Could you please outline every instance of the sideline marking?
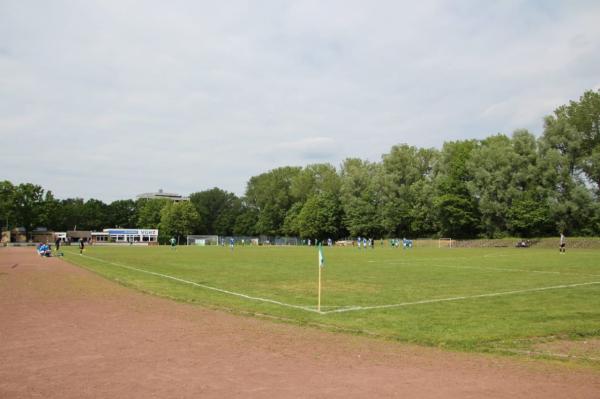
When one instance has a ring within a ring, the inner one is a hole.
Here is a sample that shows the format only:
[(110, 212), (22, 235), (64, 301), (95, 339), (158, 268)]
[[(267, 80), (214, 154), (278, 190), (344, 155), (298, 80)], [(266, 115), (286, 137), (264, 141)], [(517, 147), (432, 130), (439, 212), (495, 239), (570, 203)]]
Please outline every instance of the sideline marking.
[(229, 291), (222, 289), (202, 284), (168, 275), (149, 271), (113, 262), (111, 262), (98, 258), (87, 255), (82, 255), (88, 258), (116, 266), (157, 276), (192, 285), (230, 295), (241, 297), (247, 299), (275, 304), (281, 306), (294, 308), (316, 313), (324, 313), (304, 306), (294, 305), (265, 298), (257, 297), (235, 292)]
[[(547, 271), (533, 270), (510, 268), (506, 268), (472, 266), (450, 265), (428, 264), (424, 266), (431, 267), (443, 268), (464, 269), (468, 269), (484, 271), (518, 272), (525, 273), (547, 274), (560, 275), (566, 275), (586, 277), (600, 277), (600, 275), (596, 274), (587, 274), (567, 272), (553, 271)], [(418, 267), (423, 266), (420, 264), (418, 265), (413, 262), (405, 261), (399, 261), (395, 262), (385, 262), (391, 264), (395, 264), (413, 266)]]
[(455, 301), (477, 298), (481, 298), (492, 297), (515, 294), (541, 291), (548, 290), (568, 288), (600, 284), (600, 280), (595, 282), (589, 282), (566, 285), (562, 285), (545, 287), (511, 291), (483, 294), (468, 296), (462, 296), (418, 301), (387, 305), (369, 306), (355, 306), (350, 308), (321, 312), (325, 314), (365, 310), (379, 309), (401, 307), (424, 304)]
[(529, 273), (546, 274), (563, 275), (582, 276), (589, 277), (600, 277), (600, 275), (596, 274), (586, 274), (566, 272), (552, 271), (546, 271), (532, 270), (511, 268), (483, 267), (471, 266), (449, 265), (428, 265), (434, 267), (448, 268), (467, 269), (481, 270), (483, 271), (487, 270), (494, 271), (518, 272)]

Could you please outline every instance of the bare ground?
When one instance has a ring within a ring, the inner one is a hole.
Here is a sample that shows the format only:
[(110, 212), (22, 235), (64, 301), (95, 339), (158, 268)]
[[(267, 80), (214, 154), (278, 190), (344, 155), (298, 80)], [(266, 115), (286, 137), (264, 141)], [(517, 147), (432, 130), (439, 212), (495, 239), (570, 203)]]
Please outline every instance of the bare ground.
[(0, 248), (0, 398), (153, 398), (231, 398), (354, 398), (375, 397), (434, 398), (600, 398), (600, 372), (540, 362), (455, 353), (321, 331), (225, 313), (154, 297), (131, 290), (55, 258), (41, 259), (29, 248)]

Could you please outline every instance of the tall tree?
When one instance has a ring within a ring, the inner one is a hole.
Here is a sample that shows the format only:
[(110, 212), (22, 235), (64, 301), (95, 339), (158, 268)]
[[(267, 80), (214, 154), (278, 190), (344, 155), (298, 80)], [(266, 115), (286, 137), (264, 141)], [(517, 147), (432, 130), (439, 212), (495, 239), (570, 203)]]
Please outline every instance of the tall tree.
[(208, 190), (194, 193), (190, 195), (190, 201), (194, 206), (200, 217), (200, 224), (195, 227), (195, 232), (199, 234), (217, 234), (222, 235), (231, 234), (238, 214), (241, 210), (241, 201), (236, 195), (215, 187), (215, 188)]
[(415, 233), (413, 229), (415, 215), (416, 197), (423, 185), (415, 186), (421, 181), (430, 179), (437, 153), (434, 149), (421, 149), (403, 144), (392, 147), (390, 153), (383, 155), (383, 173), (381, 183), (382, 193), (381, 220), (383, 227), (388, 235), (396, 236), (401, 235), (411, 235)]
[(15, 188), (13, 184), (9, 181), (0, 181), (0, 225), (2, 228), (9, 229), (16, 226), (15, 203)]
[(454, 238), (472, 237), (478, 234), (479, 211), (475, 200), (470, 194), (467, 183), (473, 179), (473, 171), (469, 169), (468, 163), (472, 152), (477, 146), (477, 142), (473, 140), (445, 142), (440, 155), (440, 159), (436, 167), (438, 171), (436, 177), (436, 188), (437, 194), (434, 200), (434, 205), (440, 227), (440, 234)]
[(327, 193), (335, 195), (339, 195), (341, 184), (340, 178), (334, 166), (330, 164), (325, 163), (321, 164), (316, 164), (308, 165), (301, 170), (297, 174), (292, 180), (290, 188), (290, 194), (295, 202), (299, 202), (303, 204), (308, 198), (316, 194)]
[(89, 230), (100, 230), (108, 225), (107, 209), (107, 205), (103, 202), (99, 200), (95, 199), (90, 199), (85, 202), (83, 207), (84, 217), (83, 224), (82, 228)]
[(138, 220), (137, 220), (139, 227), (143, 228), (154, 229), (158, 228), (161, 220), (161, 212), (164, 207), (169, 203), (169, 200), (163, 199), (141, 199), (137, 201), (138, 213)]
[(284, 234), (283, 228), (285, 217), (288, 211), (294, 203), (294, 199), (291, 193), (291, 185), (293, 180), (300, 172), (302, 168), (296, 167), (282, 167), (270, 171), (257, 176), (252, 177), (248, 183), (245, 197), (245, 201), (248, 206), (255, 208), (258, 212), (258, 219), (256, 225), (256, 229), (259, 234), (272, 235)]
[(311, 197), (306, 201), (298, 215), (296, 222), (300, 236), (304, 238), (313, 238), (322, 240), (328, 238), (337, 238), (340, 232), (342, 211), (338, 197), (332, 193), (320, 193)]
[(137, 227), (137, 211), (136, 202), (130, 199), (127, 200), (116, 200), (109, 204), (107, 210), (107, 214), (106, 227), (110, 226), (113, 227)]
[(572, 177), (582, 172), (587, 179), (595, 185), (597, 190), (600, 186), (600, 92), (587, 91), (580, 97), (579, 101), (572, 101), (567, 105), (559, 106), (551, 116), (546, 117), (543, 138), (546, 145), (559, 151), (566, 161), (569, 172)]
[(243, 204), (240, 212), (236, 218), (235, 223), (233, 227), (233, 234), (237, 235), (248, 236), (253, 236), (258, 234), (256, 228), (258, 217), (258, 210), (253, 207), (248, 207)]
[(355, 158), (349, 158), (344, 161), (341, 170), (341, 193), (342, 205), (344, 212), (344, 226), (352, 236), (368, 236), (373, 237), (381, 235), (383, 230), (380, 220), (381, 192), (381, 187), (380, 183), (382, 174), (382, 169), (380, 164), (368, 162)]
[(200, 217), (191, 203), (187, 201), (181, 202), (168, 202), (162, 209), (160, 213), (161, 217), (159, 227), (160, 232), (164, 237), (169, 236), (175, 237), (179, 242), (188, 235), (192, 234), (194, 228), (199, 222)]
[(23, 183), (15, 187), (14, 196), (14, 210), (16, 221), (20, 226), (25, 227), (27, 231), (30, 231), (37, 227), (39, 222), (39, 214), (44, 198), (44, 189), (40, 186), (29, 183)]
[(69, 198), (60, 201), (59, 218), (59, 225), (58, 230), (65, 231), (78, 229), (81, 230), (86, 228), (85, 223), (84, 201), (80, 198)]

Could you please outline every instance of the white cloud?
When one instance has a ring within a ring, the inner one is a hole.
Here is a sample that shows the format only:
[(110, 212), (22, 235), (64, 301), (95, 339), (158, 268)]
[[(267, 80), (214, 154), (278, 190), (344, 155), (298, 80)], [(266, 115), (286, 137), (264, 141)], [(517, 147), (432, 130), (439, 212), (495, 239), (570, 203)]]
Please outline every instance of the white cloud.
[(418, 146), (440, 146), (446, 139), (481, 138), (496, 132), (510, 133), (520, 127), (540, 133), (544, 115), (588, 89), (600, 86), (597, 75), (600, 3), (591, 1), (557, 2), (508, 1), (499, 3), (426, 1), (417, 3), (345, 1), (249, 2), (238, 1), (223, 3), (184, 1), (169, 2), (105, 1), (35, 3), (7, 0), (0, 3), (0, 164), (2, 177), (16, 182), (33, 181), (63, 196), (97, 197), (108, 201), (161, 187), (184, 194), (216, 186), (242, 194), (248, 177), (279, 166), (326, 162), (336, 163), (349, 156), (376, 160), (393, 145), (402, 142)]
[(325, 161), (337, 156), (339, 153), (340, 146), (336, 143), (334, 139), (327, 137), (309, 137), (299, 140), (275, 144), (265, 152), (275, 160), (288, 160), (292, 162), (299, 161), (303, 164), (312, 162)]

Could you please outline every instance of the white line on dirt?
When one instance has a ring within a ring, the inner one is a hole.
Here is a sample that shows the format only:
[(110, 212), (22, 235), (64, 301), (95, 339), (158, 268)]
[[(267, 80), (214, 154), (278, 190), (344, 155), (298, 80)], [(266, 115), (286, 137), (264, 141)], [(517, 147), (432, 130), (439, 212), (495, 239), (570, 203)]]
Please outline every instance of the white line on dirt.
[(508, 291), (493, 293), (445, 298), (434, 299), (411, 302), (407, 302), (395, 304), (371, 306), (356, 306), (348, 308), (322, 312), (323, 314), (340, 313), (345, 312), (367, 310), (392, 308), (434, 303), (455, 301), (479, 298), (493, 297), (516, 294), (534, 292), (549, 290), (561, 289), (600, 284), (600, 280), (596, 282), (591, 282), (545, 287), (520, 290)]
[(150, 271), (108, 261), (87, 255), (83, 255), (86, 257), (101, 262), (128, 269), (161, 277), (207, 289), (230, 295), (252, 300), (270, 303), (286, 307), (294, 308), (315, 313), (324, 313), (308, 307), (290, 304), (266, 298), (256, 297), (244, 294), (226, 290), (206, 285), (164, 274)]

